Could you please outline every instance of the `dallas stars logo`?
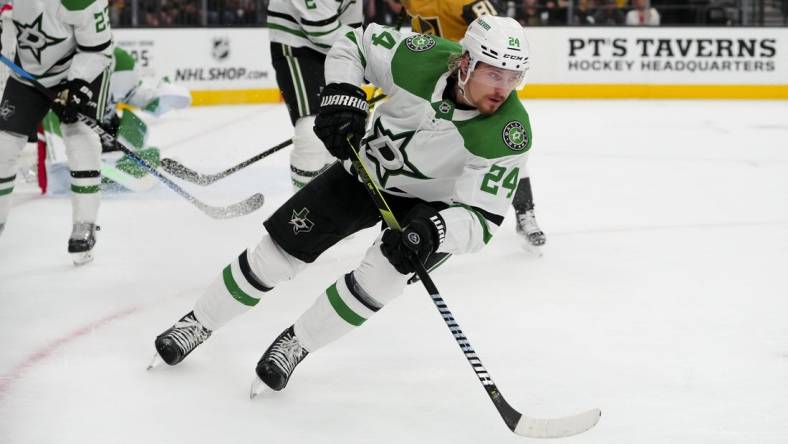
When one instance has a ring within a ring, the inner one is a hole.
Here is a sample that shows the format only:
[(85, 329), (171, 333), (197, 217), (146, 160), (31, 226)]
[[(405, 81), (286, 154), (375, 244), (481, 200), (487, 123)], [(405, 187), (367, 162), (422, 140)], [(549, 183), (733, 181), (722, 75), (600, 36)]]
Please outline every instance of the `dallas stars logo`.
[(0, 118), (6, 121), (15, 114), (15, 106), (11, 104), (7, 98), (0, 106)]
[(435, 39), (428, 35), (423, 34), (419, 34), (410, 37), (406, 39), (406, 46), (412, 51), (417, 52), (421, 52), (426, 51), (434, 47), (436, 43)]
[(14, 21), (17, 31), (18, 50), (30, 50), (37, 62), (41, 64), (41, 54), (47, 47), (55, 45), (66, 40), (66, 38), (56, 38), (45, 33), (42, 29), (43, 12), (30, 24), (25, 24)]
[(307, 218), (309, 211), (305, 206), (302, 210), (298, 211), (293, 210), (291, 218), (289, 224), (293, 225), (293, 231), (296, 236), (301, 232), (307, 232), (311, 231), (315, 224)]
[(520, 151), (526, 148), (528, 141), (527, 133), (523, 125), (517, 121), (511, 121), (503, 128), (502, 136), (505, 143), (509, 148), (515, 151)]
[(402, 175), (418, 179), (430, 179), (416, 168), (408, 159), (406, 149), (416, 131), (408, 131), (396, 134), (383, 127), (379, 118), (374, 122), (373, 134), (364, 140), (367, 156), (375, 165), (380, 184), (385, 187), (389, 177), (398, 175)]

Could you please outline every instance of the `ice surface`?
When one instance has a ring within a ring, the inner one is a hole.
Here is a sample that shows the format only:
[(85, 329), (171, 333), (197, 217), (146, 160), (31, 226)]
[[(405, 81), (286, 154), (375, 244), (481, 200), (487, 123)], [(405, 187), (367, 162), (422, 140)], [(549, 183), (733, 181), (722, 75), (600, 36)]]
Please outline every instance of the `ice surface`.
[[(549, 238), (540, 259), (524, 254), (510, 216), (482, 253), (454, 258), (433, 274), (438, 288), (508, 402), (524, 413), (538, 417), (561, 416), (598, 406), (604, 413), (599, 425), (571, 443), (786, 443), (788, 434), (788, 102), (728, 101), (534, 101), (527, 103), (534, 130), (534, 148), (530, 163), (538, 220)], [(332, 281), (355, 266), (376, 232), (364, 232), (330, 250), (294, 281), (280, 285), (253, 310), (217, 332), (181, 365), (144, 371), (154, 352), (153, 338), (192, 308), (193, 301), (236, 255), (259, 240), (263, 221), (290, 193), (287, 149), (210, 187), (182, 186), (209, 205), (225, 205), (261, 191), (269, 199), (262, 210), (239, 219), (212, 220), (162, 185), (146, 193), (104, 196), (95, 262), (76, 269), (65, 249), (71, 225), (68, 196), (38, 197), (31, 184), (20, 184), (0, 248), (0, 443), (158, 443), (499, 443), (523, 441), (506, 429), (422, 287), (415, 284), (360, 329), (304, 360), (286, 391), (250, 401), (247, 394), (257, 360), (273, 338), (294, 320)], [(206, 173), (218, 172), (290, 137), (291, 128), (283, 105), (194, 108), (150, 121), (153, 143), (191, 167)]]

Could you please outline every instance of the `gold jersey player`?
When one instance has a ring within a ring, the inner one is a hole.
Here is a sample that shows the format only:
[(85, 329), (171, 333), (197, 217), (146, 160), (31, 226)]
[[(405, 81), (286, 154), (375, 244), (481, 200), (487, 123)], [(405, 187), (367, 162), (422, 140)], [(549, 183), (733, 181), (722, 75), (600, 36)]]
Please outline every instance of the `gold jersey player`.
[[(497, 15), (494, 5), (488, 0), (400, 0), (411, 18), (411, 25), (414, 32), (435, 35), (455, 41), (459, 41), (463, 36), (469, 24), (482, 15)], [(523, 168), (515, 196), (512, 203), (516, 213), (516, 231), (530, 243), (535, 246), (542, 246), (546, 240), (545, 235), (538, 225), (535, 218), (533, 198), (530, 179), (527, 169)]]

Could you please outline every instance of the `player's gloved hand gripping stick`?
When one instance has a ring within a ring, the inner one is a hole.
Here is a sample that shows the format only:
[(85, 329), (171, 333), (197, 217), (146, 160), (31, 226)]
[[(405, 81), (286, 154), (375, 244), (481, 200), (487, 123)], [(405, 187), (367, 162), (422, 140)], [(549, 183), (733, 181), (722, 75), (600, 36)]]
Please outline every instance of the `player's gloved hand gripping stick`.
[[(420, 257), (415, 253), (411, 258), (411, 266), (429, 294), (442, 317), (489, 396), (505, 423), (515, 434), (533, 438), (556, 438), (572, 436), (586, 431), (596, 425), (601, 415), (600, 409), (594, 409), (571, 416), (556, 418), (544, 419), (525, 416), (510, 406), (501, 394), (450, 311), (425, 268)], [(354, 167), (387, 226), (389, 230), (403, 231), (385, 199), (363, 164), (356, 148), (348, 141)], [(410, 250), (416, 252), (421, 251), (417, 246), (419, 242), (417, 237), (410, 240), (414, 245)], [(408, 236), (410, 228), (405, 227), (404, 235)]]
[[(127, 145), (123, 138), (117, 138), (101, 126), (99, 122), (90, 117), (78, 112), (74, 112), (67, 115), (87, 125), (97, 133), (101, 139), (103, 145), (112, 145), (117, 144), (121, 150), (149, 173), (156, 177), (171, 189), (183, 197), (207, 215), (216, 219), (231, 218), (247, 214), (261, 207), (264, 202), (264, 195), (257, 193), (242, 201), (225, 207), (210, 206), (198, 200), (180, 187), (149, 164)], [(0, 61), (6, 65), (22, 78), (26, 80), (37, 90), (52, 101), (56, 100), (55, 93), (44, 86), (32, 75), (4, 56), (0, 55)], [(60, 103), (60, 107), (68, 108), (68, 103)]]

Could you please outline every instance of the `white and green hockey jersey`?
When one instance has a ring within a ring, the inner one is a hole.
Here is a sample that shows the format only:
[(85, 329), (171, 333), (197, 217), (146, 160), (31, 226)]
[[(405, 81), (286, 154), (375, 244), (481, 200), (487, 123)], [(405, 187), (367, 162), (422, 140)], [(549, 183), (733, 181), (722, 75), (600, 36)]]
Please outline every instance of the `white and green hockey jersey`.
[(267, 26), (270, 31), (270, 41), (279, 43), (294, 47), (307, 47), (326, 54), (335, 41), (354, 28), (362, 25), (362, 0), (270, 0), (267, 13)]
[(16, 52), (15, 61), (26, 71), (37, 77), (41, 83), (48, 87), (52, 87), (63, 81), (77, 78), (91, 82), (111, 65), (113, 45), (109, 21), (107, 0), (18, 0), (13, 3), (13, 20), (16, 32)]
[(443, 98), (450, 72), (448, 66), (450, 56), (461, 53), (459, 44), (433, 36), (418, 34), (405, 35), (372, 23), (366, 30), (354, 30), (338, 41), (329, 53), (326, 62), (326, 83), (343, 82), (359, 85), (369, 82), (383, 89), (389, 99), (377, 107), (368, 132), (360, 148), (362, 161), (379, 187), (389, 194), (417, 197), (429, 202), (442, 202), (450, 206), (440, 212), (446, 223), (446, 238), (438, 251), (459, 254), (478, 250), (489, 241), (493, 233), (502, 222), (515, 192), (520, 170), (524, 165), (532, 142), (530, 125), (527, 113), (514, 91), (494, 115), (486, 116), (475, 110), (456, 109), (454, 103)]

